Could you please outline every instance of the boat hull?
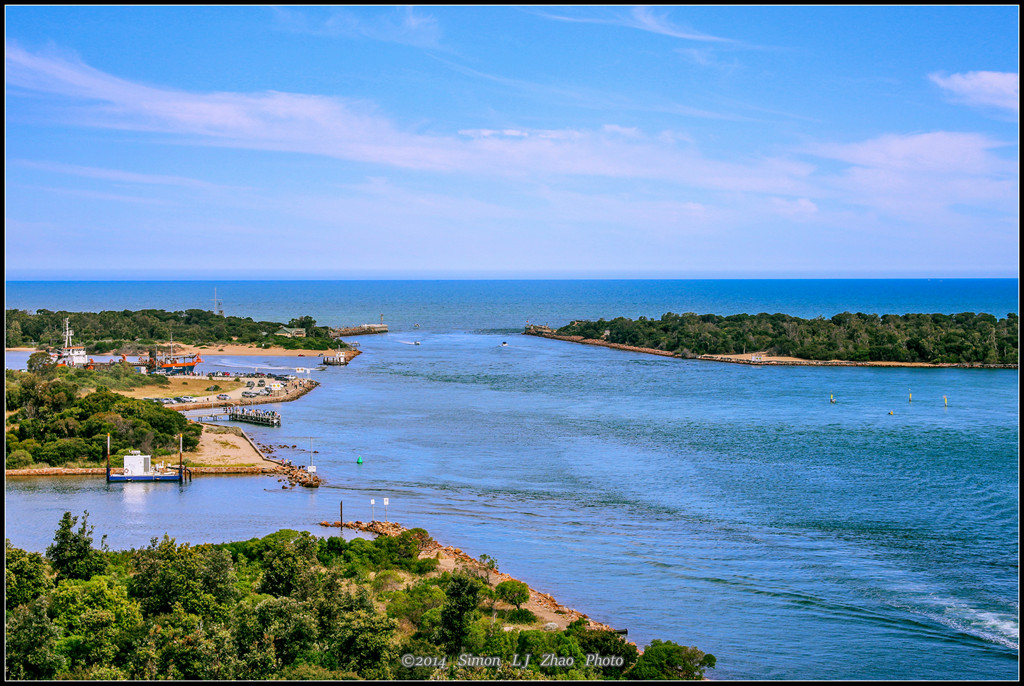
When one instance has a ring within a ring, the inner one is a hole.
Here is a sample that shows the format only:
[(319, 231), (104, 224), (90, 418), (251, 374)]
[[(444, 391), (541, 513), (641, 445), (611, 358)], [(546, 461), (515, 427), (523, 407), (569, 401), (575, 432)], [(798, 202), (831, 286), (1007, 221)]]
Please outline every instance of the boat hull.
[(116, 474), (111, 474), (107, 476), (107, 482), (140, 482), (163, 481), (177, 482), (181, 480), (180, 476), (176, 474), (158, 475), (136, 475), (128, 476)]

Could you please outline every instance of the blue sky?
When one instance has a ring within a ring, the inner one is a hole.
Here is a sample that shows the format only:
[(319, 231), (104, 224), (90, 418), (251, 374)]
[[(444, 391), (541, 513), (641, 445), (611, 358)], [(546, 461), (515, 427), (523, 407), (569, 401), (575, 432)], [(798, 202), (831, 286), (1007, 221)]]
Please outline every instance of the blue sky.
[(128, 7), (6, 7), (6, 278), (478, 278), (1017, 277), (1018, 271), (1018, 9), (1014, 6), (966, 7)]

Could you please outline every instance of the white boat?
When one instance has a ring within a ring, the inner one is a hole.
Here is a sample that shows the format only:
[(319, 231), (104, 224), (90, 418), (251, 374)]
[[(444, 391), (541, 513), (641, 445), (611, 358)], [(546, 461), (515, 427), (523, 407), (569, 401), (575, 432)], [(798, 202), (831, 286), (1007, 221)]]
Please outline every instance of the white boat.
[(52, 353), (50, 354), (57, 366), (78, 367), (86, 368), (90, 366), (91, 362), (87, 356), (85, 346), (71, 344), (73, 333), (69, 326), (69, 318), (64, 318), (64, 342), (63, 347), (59, 348), (56, 354)]

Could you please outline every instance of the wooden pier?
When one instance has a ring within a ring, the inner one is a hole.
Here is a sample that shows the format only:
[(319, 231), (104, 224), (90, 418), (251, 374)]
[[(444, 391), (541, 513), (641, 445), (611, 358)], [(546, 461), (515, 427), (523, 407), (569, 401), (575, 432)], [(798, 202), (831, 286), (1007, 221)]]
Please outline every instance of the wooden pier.
[(192, 415), (190, 419), (200, 422), (225, 420), (238, 421), (267, 426), (281, 427), (281, 415), (275, 411), (267, 410), (250, 409), (234, 407), (228, 407), (223, 409), (215, 409), (196, 415)]
[(362, 352), (354, 348), (359, 344), (354, 343), (350, 343), (348, 349), (338, 349), (334, 355), (323, 355), (321, 359), (321, 364), (328, 366), (343, 366), (347, 364)]
[(231, 408), (228, 412), (228, 419), (232, 421), (239, 421), (268, 426), (274, 426), (276, 427), (281, 425), (281, 415), (275, 411), (239, 408)]

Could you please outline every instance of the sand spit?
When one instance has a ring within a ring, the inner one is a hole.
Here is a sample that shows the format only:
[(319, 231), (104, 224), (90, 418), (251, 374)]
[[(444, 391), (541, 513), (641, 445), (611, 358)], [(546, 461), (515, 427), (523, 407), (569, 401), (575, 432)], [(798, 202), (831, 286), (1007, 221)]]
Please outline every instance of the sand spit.
[[(896, 367), (1018, 369), (1018, 364), (950, 363), (936, 363), (881, 361), (855, 361), (833, 360), (823, 361), (781, 356), (771, 356), (764, 352), (724, 355), (701, 355), (690, 359), (760, 366), (832, 366), (855, 367)], [(570, 336), (560, 335), (545, 327), (530, 326), (523, 334), (564, 341), (669, 357), (683, 358), (680, 354), (663, 350), (618, 344), (598, 339), (588, 339), (581, 336)]]
[[(479, 576), (486, 576), (491, 586), (513, 579), (510, 575), (490, 569), (480, 561), (473, 558), (458, 548), (443, 545), (431, 538), (421, 545), (420, 558), (436, 557), (439, 561), (437, 572), (464, 570)], [(590, 619), (587, 615), (558, 603), (551, 595), (529, 587), (530, 599), (522, 607), (533, 611), (541, 625), (556, 624), (559, 630), (563, 630), (571, 623), (581, 618), (586, 619), (588, 628), (600, 630), (613, 631), (612, 627)], [(397, 536), (409, 529), (396, 522), (372, 522), (352, 521), (343, 523), (323, 521), (318, 524), (324, 527), (342, 527), (383, 536)]]

